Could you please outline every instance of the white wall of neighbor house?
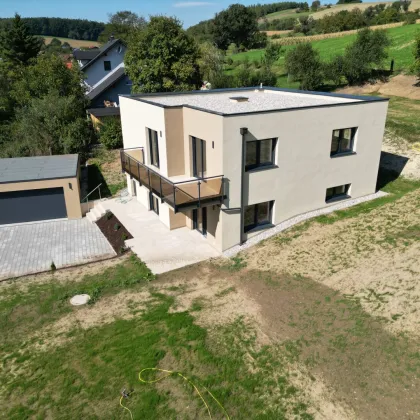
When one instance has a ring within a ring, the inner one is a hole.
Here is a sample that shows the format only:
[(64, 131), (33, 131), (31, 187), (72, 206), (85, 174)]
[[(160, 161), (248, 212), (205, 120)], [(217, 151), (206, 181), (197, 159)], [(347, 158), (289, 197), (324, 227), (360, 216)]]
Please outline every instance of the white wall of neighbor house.
[[(276, 168), (246, 172), (244, 177), (245, 205), (249, 205), (269, 201), (275, 201), (273, 212), (273, 223), (277, 224), (299, 214), (327, 206), (325, 200), (326, 188), (351, 183), (351, 197), (359, 197), (375, 192), (383, 136), (388, 102), (371, 102), (361, 104), (326, 107), (240, 116), (227, 117), (224, 121), (224, 174), (229, 180), (229, 208), (240, 207), (241, 145), (242, 139), (240, 127), (248, 127), (247, 140), (278, 138), (275, 155)], [(332, 134), (334, 129), (358, 127), (355, 142), (355, 154), (346, 156), (330, 157)], [(240, 214), (224, 212), (222, 218), (223, 237), (222, 242), (224, 250), (238, 243)]]
[[(120, 64), (123, 62), (126, 48), (121, 44), (117, 44), (104, 55), (103, 55), (83, 71), (85, 75), (85, 82), (91, 86), (95, 85), (97, 83), (112, 71)], [(111, 71), (105, 71), (104, 69), (104, 61), (111, 61)]]

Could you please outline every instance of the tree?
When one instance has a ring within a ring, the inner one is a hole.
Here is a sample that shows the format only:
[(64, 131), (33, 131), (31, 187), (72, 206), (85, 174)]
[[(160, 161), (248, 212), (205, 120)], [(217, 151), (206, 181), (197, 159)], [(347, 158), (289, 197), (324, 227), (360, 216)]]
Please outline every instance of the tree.
[(61, 96), (56, 92), (52, 92), (41, 98), (34, 98), (29, 101), (28, 105), (17, 110), (16, 114), (16, 118), (12, 126), (14, 142), (11, 146), (14, 150), (15, 154), (22, 154), (31, 156), (35, 155), (81, 153), (85, 152), (92, 139), (92, 130), (84, 114), (84, 109), (80, 107), (78, 99), (73, 96)]
[(133, 31), (145, 29), (147, 23), (144, 17), (140, 16), (133, 12), (129, 11), (120, 11), (109, 15), (109, 22), (105, 26), (104, 30), (100, 35), (98, 39), (99, 41), (104, 43), (108, 41), (111, 36), (122, 40), (127, 42)]
[(30, 35), (28, 27), (21, 19), (20, 15), (16, 14), (9, 27), (2, 30), (0, 34), (0, 55), (2, 59), (15, 64), (21, 64), (26, 65), (30, 59), (36, 57), (41, 48), (42, 44), (39, 38)]
[(235, 43), (238, 47), (242, 45), (246, 48), (248, 48), (252, 45), (254, 38), (258, 31), (258, 26), (256, 16), (252, 9), (250, 9), (240, 4), (233, 4), (227, 9), (217, 14), (214, 19), (213, 32), (214, 41), (219, 48), (226, 50), (230, 43)]
[(287, 72), (296, 80), (300, 81), (300, 88), (306, 90), (314, 90), (321, 86), (323, 81), (322, 66), (319, 56), (319, 52), (313, 48), (311, 44), (307, 43), (300, 43), (292, 50), (290, 50), (286, 57), (285, 64)]
[(201, 83), (198, 61), (199, 51), (194, 39), (187, 35), (178, 19), (161, 16), (153, 16), (145, 30), (134, 33), (128, 44), (125, 60), (126, 71), (133, 84), (132, 92), (147, 92), (178, 91), (195, 89), (199, 87)]
[(267, 68), (271, 68), (273, 64), (277, 62), (280, 57), (280, 56), (282, 49), (280, 44), (275, 44), (277, 43), (271, 42), (267, 47), (264, 52), (264, 54), (261, 60), (263, 66)]
[(321, 2), (318, 0), (314, 0), (311, 5), (311, 10), (314, 11), (314, 12), (318, 10), (321, 5)]
[(60, 96), (73, 96), (79, 103), (78, 107), (83, 109), (86, 104), (85, 90), (83, 82), (83, 75), (77, 66), (73, 66), (71, 69), (67, 68), (64, 62), (60, 57), (53, 55), (43, 55), (23, 69), (21, 76), (14, 84), (12, 88), (11, 95), (19, 106), (25, 106), (34, 98), (40, 98), (52, 92), (56, 92)]
[(218, 49), (217, 47), (210, 43), (207, 42), (200, 45), (200, 57), (199, 61), (200, 71), (202, 75), (204, 80), (210, 81), (213, 87), (213, 79), (220, 79), (221, 75), (224, 70), (224, 52)]
[(415, 38), (415, 42), (413, 50), (414, 60), (413, 68), (412, 69), (419, 79), (420, 79), (420, 31), (416, 34)]
[(388, 57), (387, 48), (391, 43), (386, 32), (381, 30), (373, 30), (366, 28), (359, 31), (355, 41), (347, 47), (343, 59), (343, 72), (349, 84), (353, 84), (362, 83), (368, 80), (372, 75), (373, 68), (382, 64), (384, 59)]
[(121, 120), (119, 118), (111, 117), (106, 119), (100, 127), (99, 136), (100, 142), (108, 149), (112, 149), (121, 148), (123, 145), (123, 141), (121, 124)]

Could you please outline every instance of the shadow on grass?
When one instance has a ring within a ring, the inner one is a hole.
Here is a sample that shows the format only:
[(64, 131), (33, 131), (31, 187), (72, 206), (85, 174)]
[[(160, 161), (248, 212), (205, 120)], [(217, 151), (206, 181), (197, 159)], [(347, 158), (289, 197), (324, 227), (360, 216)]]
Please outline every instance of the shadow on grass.
[(89, 201), (99, 199), (101, 194), (101, 198), (105, 198), (113, 196), (108, 185), (99, 168), (95, 163), (91, 165), (87, 166), (88, 191), (89, 193), (100, 184), (102, 184), (100, 187), (100, 196), (98, 189), (93, 192), (89, 197)]
[(400, 177), (403, 170), (409, 159), (407, 157), (394, 154), (382, 151), (381, 154), (380, 163), (377, 182), (376, 189), (379, 190), (383, 189), (386, 185)]

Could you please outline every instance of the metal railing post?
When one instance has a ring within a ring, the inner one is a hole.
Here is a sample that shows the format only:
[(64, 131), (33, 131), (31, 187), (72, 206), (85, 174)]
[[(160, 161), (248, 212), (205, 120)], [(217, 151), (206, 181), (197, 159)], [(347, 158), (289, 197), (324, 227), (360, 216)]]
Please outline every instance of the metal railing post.
[(176, 211), (176, 188), (174, 183), (173, 186), (173, 193), (174, 205)]
[(200, 207), (201, 195), (201, 181), (198, 181), (198, 207)]
[(98, 189), (99, 193), (100, 200), (101, 202), (101, 190), (100, 185)]
[(153, 190), (151, 182), (150, 173), (150, 169), (148, 169), (148, 176), (149, 186), (152, 192), (152, 190)]
[(123, 157), (124, 154), (123, 149), (120, 149), (120, 157), (122, 172), (124, 172), (125, 168)]
[(139, 162), (137, 163), (138, 171), (139, 185), (142, 186), (140, 174), (140, 166)]
[(163, 178), (159, 177), (160, 183), (160, 192), (161, 200), (163, 203), (163, 199), (162, 186), (162, 179)]

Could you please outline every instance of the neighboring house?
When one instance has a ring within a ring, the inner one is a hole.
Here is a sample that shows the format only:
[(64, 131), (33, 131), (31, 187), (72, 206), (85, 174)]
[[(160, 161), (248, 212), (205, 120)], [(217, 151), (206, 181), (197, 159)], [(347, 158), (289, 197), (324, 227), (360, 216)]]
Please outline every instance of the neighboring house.
[[(91, 107), (88, 112), (92, 117), (97, 109), (107, 107), (118, 107), (119, 105), (119, 95), (130, 94), (132, 85), (125, 72), (123, 60), (126, 48), (122, 41), (118, 39), (111, 39), (99, 49), (92, 49), (85, 51), (75, 50), (73, 54), (85, 76), (85, 83), (88, 89), (87, 96), (90, 99)], [(112, 112), (113, 117), (119, 115), (119, 107)]]
[(79, 182), (80, 174), (79, 155), (66, 155), (44, 156), (0, 159), (0, 225), (5, 224), (30, 222), (53, 219), (76, 219), (82, 217), (80, 198), (80, 189)]
[(297, 215), (328, 206), (340, 200), (365, 196), (375, 192), (388, 102), (386, 98), (299, 91), (262, 87), (179, 93), (134, 95), (120, 98), (124, 149), (121, 153), (122, 166), (127, 175), (128, 190), (147, 208), (156, 212), (162, 222), (170, 229), (186, 226), (201, 232), (214, 247), (223, 252), (266, 229)]

